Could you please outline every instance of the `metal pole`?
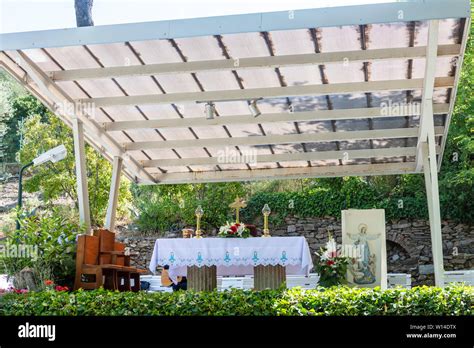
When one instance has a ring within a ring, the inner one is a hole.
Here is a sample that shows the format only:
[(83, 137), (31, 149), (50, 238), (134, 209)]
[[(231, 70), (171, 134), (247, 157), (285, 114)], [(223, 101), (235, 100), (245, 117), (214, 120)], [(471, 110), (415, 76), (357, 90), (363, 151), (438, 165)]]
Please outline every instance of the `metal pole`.
[(16, 229), (19, 230), (20, 228), (20, 224), (19, 217), (20, 211), (22, 207), (22, 190), (23, 192), (22, 183), (23, 173), (26, 169), (34, 164), (35, 163), (31, 162), (22, 167), (20, 170), (19, 175), (19, 181), (18, 198), (18, 202), (17, 206), (18, 208), (18, 212), (16, 224)]

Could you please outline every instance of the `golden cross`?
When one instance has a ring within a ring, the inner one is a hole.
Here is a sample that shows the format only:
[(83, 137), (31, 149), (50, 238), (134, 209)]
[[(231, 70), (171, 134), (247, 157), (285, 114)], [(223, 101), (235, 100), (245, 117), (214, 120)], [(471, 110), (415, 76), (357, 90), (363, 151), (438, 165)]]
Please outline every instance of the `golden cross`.
[(236, 197), (235, 201), (230, 204), (229, 203), (229, 207), (236, 210), (236, 223), (239, 223), (239, 211), (241, 208), (245, 208), (247, 206), (245, 201), (239, 197)]

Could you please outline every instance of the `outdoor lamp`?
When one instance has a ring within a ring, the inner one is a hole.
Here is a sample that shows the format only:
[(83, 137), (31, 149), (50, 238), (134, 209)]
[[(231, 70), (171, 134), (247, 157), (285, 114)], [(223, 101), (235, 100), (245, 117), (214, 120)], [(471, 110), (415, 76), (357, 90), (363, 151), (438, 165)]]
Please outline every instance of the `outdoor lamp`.
[(47, 151), (36, 158), (33, 161), (34, 166), (37, 166), (47, 162), (50, 161), (53, 163), (55, 163), (65, 158), (67, 154), (67, 151), (64, 145), (60, 145), (56, 147)]
[(262, 214), (264, 215), (264, 228), (263, 233), (264, 233), (262, 237), (270, 237), (270, 232), (268, 226), (268, 216), (270, 215), (271, 211), (270, 206), (269, 208), (268, 204), (265, 204), (262, 210)]
[(202, 238), (202, 233), (200, 227), (200, 221), (203, 214), (204, 213), (202, 208), (200, 204), (196, 209), (195, 212), (196, 217), (197, 219), (196, 234), (195, 238), (199, 239)]
[(215, 104), (211, 102), (209, 102), (205, 104), (205, 110), (206, 118), (209, 119), (214, 119), (215, 109)]
[[(31, 166), (37, 166), (49, 162), (55, 163), (65, 158), (67, 154), (67, 151), (64, 145), (60, 145), (52, 149), (51, 149), (37, 157), (31, 162), (25, 165), (20, 169), (19, 176), (18, 202), (17, 206), (20, 211), (22, 207), (22, 182), (23, 174), (26, 169)], [(20, 223), (18, 218), (16, 224), (16, 229), (19, 230), (20, 228)]]
[(250, 112), (254, 117), (258, 117), (261, 113), (257, 105), (257, 101), (255, 99), (248, 104)]

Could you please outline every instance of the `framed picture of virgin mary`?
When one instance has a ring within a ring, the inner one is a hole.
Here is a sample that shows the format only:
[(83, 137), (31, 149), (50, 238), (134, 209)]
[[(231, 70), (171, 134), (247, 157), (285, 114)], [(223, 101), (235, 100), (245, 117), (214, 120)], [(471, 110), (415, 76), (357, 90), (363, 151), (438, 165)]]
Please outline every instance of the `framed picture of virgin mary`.
[(387, 275), (385, 225), (385, 211), (382, 209), (373, 209), (361, 210), (352, 209), (342, 211), (342, 238), (343, 248), (346, 252), (346, 256), (350, 258), (348, 267), (347, 278), (349, 286), (366, 287), (372, 287), (379, 286), (384, 289), (387, 287)]

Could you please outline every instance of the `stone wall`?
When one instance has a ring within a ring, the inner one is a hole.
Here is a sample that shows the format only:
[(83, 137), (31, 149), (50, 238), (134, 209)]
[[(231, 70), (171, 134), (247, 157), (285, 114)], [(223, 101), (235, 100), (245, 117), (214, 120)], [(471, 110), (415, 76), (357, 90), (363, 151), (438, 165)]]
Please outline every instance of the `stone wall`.
[[(413, 285), (434, 284), (429, 223), (423, 220), (402, 220), (387, 224), (386, 234), (387, 238), (387, 264), (389, 273), (411, 273)], [(442, 225), (444, 262), (446, 270), (474, 269), (474, 226), (443, 220)], [(329, 231), (335, 237), (337, 242), (341, 244), (341, 222), (334, 218), (306, 218), (288, 217), (283, 226), (271, 229), (271, 234), (275, 236), (305, 236), (315, 259), (314, 252), (324, 245), (327, 240)], [(138, 237), (127, 236), (127, 233), (123, 232), (118, 237), (139, 254), (135, 261), (135, 265), (147, 269), (152, 253), (155, 240), (158, 236)], [(170, 238), (181, 237), (178, 233), (167, 232), (159, 238)], [(256, 226), (262, 226), (261, 221), (255, 221)], [(209, 235), (216, 235), (214, 231)]]

